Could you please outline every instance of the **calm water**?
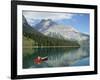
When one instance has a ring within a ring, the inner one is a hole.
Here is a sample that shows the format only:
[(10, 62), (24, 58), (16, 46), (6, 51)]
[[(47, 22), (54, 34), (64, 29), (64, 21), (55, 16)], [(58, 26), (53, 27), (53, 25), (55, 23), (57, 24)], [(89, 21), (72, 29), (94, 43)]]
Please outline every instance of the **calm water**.
[[(30, 49), (28, 48), (24, 49), (23, 56), (23, 68), (38, 68), (53, 67), (61, 67), (76, 66), (88, 66), (89, 64), (89, 48), (87, 47), (75, 48), (71, 48), (65, 47), (67, 48), (36, 48)], [(44, 63), (39, 64), (35, 64), (33, 61), (33, 59), (37, 58), (38, 56), (45, 57), (47, 56), (48, 58), (48, 60), (43, 62)]]

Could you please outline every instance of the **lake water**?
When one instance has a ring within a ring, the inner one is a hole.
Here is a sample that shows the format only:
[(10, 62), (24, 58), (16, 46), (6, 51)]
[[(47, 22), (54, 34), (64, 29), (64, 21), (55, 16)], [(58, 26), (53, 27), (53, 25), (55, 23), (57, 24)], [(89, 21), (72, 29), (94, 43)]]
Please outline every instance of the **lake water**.
[[(71, 48), (66, 47), (60, 48), (61, 47), (57, 48), (34, 48), (32, 49), (28, 48), (24, 48), (23, 57), (23, 68), (40, 68), (55, 67), (64, 67), (79, 66), (88, 66), (90, 61), (89, 60), (89, 48), (87, 47), (82, 47), (78, 48), (72, 47), (73, 48), (69, 47)], [(43, 62), (40, 64), (38, 64), (34, 63), (33, 59), (37, 58), (38, 56), (43, 57), (48, 57), (48, 60)]]

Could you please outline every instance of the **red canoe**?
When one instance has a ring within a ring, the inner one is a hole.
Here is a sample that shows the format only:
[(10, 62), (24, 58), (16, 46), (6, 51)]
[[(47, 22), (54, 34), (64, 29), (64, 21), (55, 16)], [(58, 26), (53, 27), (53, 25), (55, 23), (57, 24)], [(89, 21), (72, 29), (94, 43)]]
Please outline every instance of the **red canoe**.
[(34, 63), (39, 64), (40, 64), (44, 61), (47, 61), (48, 59), (48, 57), (43, 57), (43, 58), (39, 56), (37, 58), (33, 59)]

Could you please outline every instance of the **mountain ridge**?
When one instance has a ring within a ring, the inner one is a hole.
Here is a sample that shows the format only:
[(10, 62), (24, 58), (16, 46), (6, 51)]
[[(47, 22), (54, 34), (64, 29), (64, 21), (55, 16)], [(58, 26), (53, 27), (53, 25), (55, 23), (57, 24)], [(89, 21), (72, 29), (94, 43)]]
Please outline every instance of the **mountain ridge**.
[[(23, 15), (23, 36), (27, 37), (28, 38), (32, 38), (30, 39), (35, 40), (33, 41), (37, 44), (34, 45), (39, 46), (72, 46), (70, 45), (75, 46), (79, 46), (79, 44), (77, 42), (73, 41), (66, 40), (62, 39), (59, 39), (47, 36), (43, 34), (29, 25), (25, 17)], [(24, 19), (25, 19), (25, 20), (24, 21)]]
[(36, 24), (34, 28), (43, 34), (50, 37), (53, 37), (54, 33), (57, 37), (58, 35), (58, 39), (60, 35), (62, 39), (62, 37), (67, 40), (78, 41), (87, 40), (89, 37), (89, 35), (82, 33), (77, 30), (73, 27), (71, 26), (67, 26), (60, 24), (59, 24), (55, 22), (51, 19), (45, 19), (41, 20), (38, 24)]

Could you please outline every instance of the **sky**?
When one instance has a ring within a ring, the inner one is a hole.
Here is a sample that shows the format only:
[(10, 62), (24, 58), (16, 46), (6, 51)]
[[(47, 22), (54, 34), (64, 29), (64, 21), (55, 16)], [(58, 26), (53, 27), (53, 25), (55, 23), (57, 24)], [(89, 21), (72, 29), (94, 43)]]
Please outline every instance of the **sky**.
[(66, 25), (67, 26), (68, 25), (73, 27), (80, 32), (84, 33), (89, 34), (90, 21), (89, 18), (90, 20), (90, 15), (85, 13), (74, 13), (60, 12), (40, 12), (36, 11), (38, 12), (30, 11), (23, 11), (23, 14), (26, 18), (28, 22), (31, 26), (36, 26), (34, 25), (38, 23), (43, 19), (51, 19), (59, 24)]

